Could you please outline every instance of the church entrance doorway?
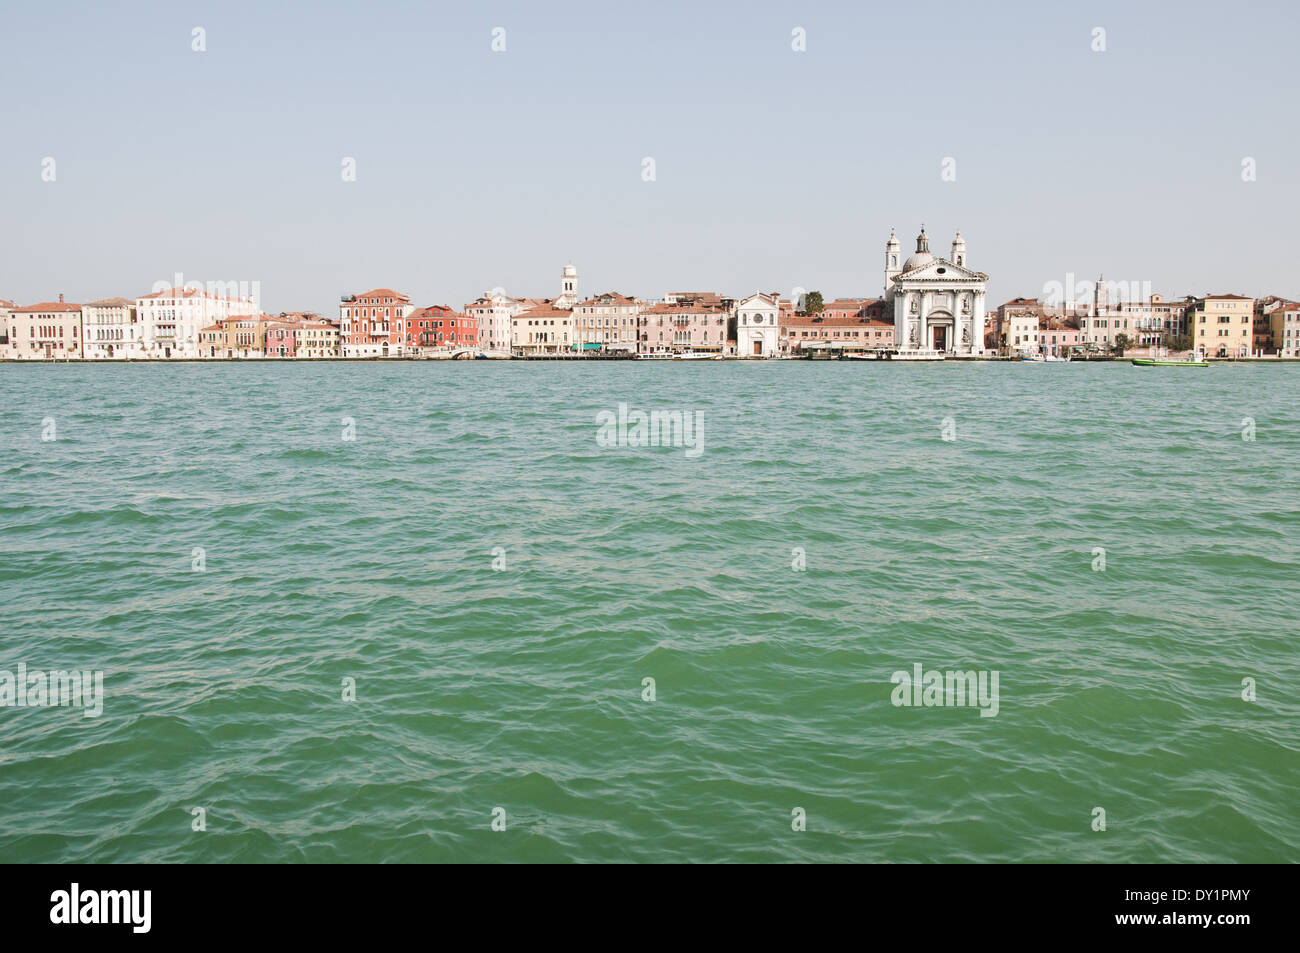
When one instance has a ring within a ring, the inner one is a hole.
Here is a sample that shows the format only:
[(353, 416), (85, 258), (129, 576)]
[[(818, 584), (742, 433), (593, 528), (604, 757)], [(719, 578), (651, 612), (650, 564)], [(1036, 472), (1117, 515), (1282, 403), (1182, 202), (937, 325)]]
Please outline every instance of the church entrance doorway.
[(947, 350), (947, 326), (937, 325), (933, 330), (934, 349), (941, 352)]

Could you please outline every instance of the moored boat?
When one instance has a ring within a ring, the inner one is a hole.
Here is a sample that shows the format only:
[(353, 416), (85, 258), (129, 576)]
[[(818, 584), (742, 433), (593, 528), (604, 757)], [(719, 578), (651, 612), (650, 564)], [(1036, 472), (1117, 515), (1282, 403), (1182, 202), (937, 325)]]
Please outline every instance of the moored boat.
[(1131, 363), (1136, 366), (1169, 366), (1192, 367), (1206, 367), (1210, 366), (1209, 361), (1183, 360), (1176, 360), (1153, 358), (1132, 358)]

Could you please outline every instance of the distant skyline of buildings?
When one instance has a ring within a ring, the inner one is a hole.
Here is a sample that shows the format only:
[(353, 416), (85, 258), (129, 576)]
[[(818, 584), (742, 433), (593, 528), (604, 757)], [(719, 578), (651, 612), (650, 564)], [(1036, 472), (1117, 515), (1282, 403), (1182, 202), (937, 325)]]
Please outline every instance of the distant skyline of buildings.
[[(832, 299), (809, 307), (810, 288), (731, 295), (710, 291), (677, 291), (646, 299), (611, 290), (583, 299), (576, 265), (563, 265), (554, 297), (514, 297), (498, 286), (457, 309), (445, 303), (417, 306), (408, 294), (385, 286), (339, 296), (338, 316), (301, 311), (264, 314), (259, 308), (257, 283), (164, 286), (134, 298), (113, 297), (77, 304), (58, 299), (24, 306), (0, 298), (0, 360), (88, 359), (389, 358), (436, 356), (684, 355), (764, 358), (805, 354), (817, 348), (963, 356), (1069, 353), (1072, 348), (1168, 350), (1186, 346), (1213, 357), (1300, 356), (1300, 304), (1277, 295), (1205, 294), (1170, 298), (1129, 282), (1046, 281), (1042, 298), (1015, 297), (990, 310), (986, 304), (988, 274), (969, 267), (967, 241), (956, 231), (947, 258), (934, 255), (923, 225), (912, 253), (904, 260), (895, 229), (884, 244), (883, 295)], [(1060, 303), (1061, 289), (1090, 293), (1090, 300)]]

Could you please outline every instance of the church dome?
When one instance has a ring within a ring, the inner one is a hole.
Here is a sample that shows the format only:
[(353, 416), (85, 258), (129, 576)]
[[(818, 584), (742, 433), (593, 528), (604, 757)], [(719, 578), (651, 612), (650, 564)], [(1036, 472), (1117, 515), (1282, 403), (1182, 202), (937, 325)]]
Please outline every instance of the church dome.
[(910, 256), (904, 263), (904, 271), (909, 271), (934, 261), (933, 255), (927, 251), (923, 252), (918, 251)]
[(934, 261), (934, 256), (930, 253), (928, 237), (923, 226), (920, 234), (917, 238), (917, 245), (916, 252), (909, 257), (904, 264), (903, 271), (909, 271)]

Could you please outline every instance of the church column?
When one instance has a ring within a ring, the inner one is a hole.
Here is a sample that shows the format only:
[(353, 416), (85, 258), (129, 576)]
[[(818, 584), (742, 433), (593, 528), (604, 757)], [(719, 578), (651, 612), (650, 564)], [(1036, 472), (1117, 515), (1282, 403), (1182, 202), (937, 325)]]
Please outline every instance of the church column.
[(972, 310), (972, 322), (971, 335), (972, 353), (982, 353), (984, 345), (985, 319), (985, 290), (977, 290), (974, 296), (974, 304)]
[(928, 349), (929, 345), (927, 338), (927, 331), (926, 320), (928, 301), (928, 294), (923, 291), (918, 294), (919, 302), (917, 327), (918, 333), (916, 346), (920, 349)]

